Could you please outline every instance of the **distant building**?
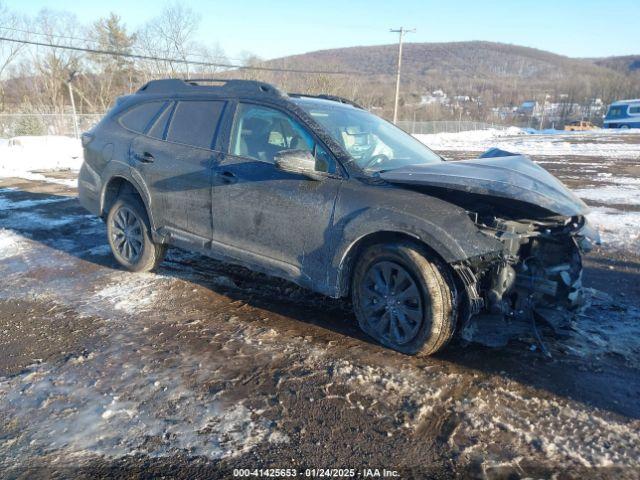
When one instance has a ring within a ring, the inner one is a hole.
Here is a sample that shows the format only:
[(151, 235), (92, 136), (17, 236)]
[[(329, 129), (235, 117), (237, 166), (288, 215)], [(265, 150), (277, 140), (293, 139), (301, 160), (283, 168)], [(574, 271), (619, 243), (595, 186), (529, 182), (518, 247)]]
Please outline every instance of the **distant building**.
[(450, 103), (447, 94), (442, 90), (439, 89), (434, 91), (429, 94), (423, 95), (421, 97), (421, 105), (427, 105), (437, 103), (447, 105)]

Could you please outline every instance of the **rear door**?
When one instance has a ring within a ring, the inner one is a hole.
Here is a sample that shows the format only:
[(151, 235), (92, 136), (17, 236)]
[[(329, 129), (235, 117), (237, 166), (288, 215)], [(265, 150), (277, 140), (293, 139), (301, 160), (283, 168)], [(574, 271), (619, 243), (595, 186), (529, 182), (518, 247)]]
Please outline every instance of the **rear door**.
[(211, 199), (210, 193), (212, 170), (218, 155), (215, 149), (216, 133), (226, 102), (221, 100), (203, 100), (173, 101), (157, 118), (149, 128), (146, 135), (136, 137), (131, 149), (131, 162), (134, 168), (139, 171), (148, 186), (152, 202), (152, 210), (156, 227), (178, 242), (183, 241), (205, 248), (212, 237)]

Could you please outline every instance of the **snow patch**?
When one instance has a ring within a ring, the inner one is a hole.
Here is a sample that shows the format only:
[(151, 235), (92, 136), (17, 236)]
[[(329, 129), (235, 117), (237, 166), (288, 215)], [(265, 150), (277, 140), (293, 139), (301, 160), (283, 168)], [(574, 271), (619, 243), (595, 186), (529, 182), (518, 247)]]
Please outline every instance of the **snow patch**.
[(10, 441), (0, 442), (0, 458), (15, 460), (16, 456), (26, 450), (69, 455), (89, 453), (109, 457), (119, 457), (137, 452), (155, 456), (171, 455), (179, 450), (193, 456), (205, 456), (216, 459), (243, 454), (268, 437), (268, 427), (266, 421), (253, 421), (254, 412), (241, 402), (226, 406), (207, 398), (206, 394), (190, 387), (191, 383), (182, 376), (186, 373), (178, 365), (199, 365), (201, 359), (178, 353), (173, 361), (157, 363), (147, 361), (146, 352), (127, 348), (131, 339), (123, 334), (111, 348), (94, 356), (88, 356), (81, 362), (68, 362), (60, 367), (43, 364), (34, 366), (31, 372), (0, 380), (0, 405), (4, 418), (17, 427), (10, 433), (5, 432)]
[(152, 273), (142, 273), (120, 272), (118, 274), (114, 274), (111, 279), (114, 283), (100, 289), (93, 296), (95, 300), (109, 303), (116, 310), (129, 314), (133, 314), (152, 309), (158, 298), (158, 292), (162, 290), (168, 284), (174, 281), (173, 279)]
[(33, 230), (54, 228), (70, 224), (77, 221), (82, 216), (73, 215), (58, 217), (51, 217), (32, 211), (19, 211), (12, 213), (10, 217), (3, 219), (3, 223), (8, 227), (21, 230)]
[[(630, 205), (640, 205), (640, 186), (625, 186), (604, 185), (599, 187), (575, 189), (572, 191), (581, 198), (607, 204)], [(634, 185), (632, 182), (630, 185)]]
[(14, 201), (9, 199), (5, 197), (0, 197), (0, 211), (3, 210), (23, 209), (30, 208), (36, 206), (54, 203), (62, 201), (66, 201), (72, 199), (69, 197), (60, 197), (52, 196), (48, 198), (36, 199), (27, 199)]
[(611, 158), (617, 158), (640, 159), (640, 145), (632, 143), (625, 143), (615, 142), (610, 133), (606, 137), (593, 133), (593, 140), (607, 139), (603, 142), (597, 141), (589, 142), (572, 140), (572, 135), (531, 135), (520, 129), (511, 127), (505, 130), (490, 129), (484, 130), (454, 133), (422, 134), (415, 134), (414, 137), (434, 150), (443, 151), (464, 151), (483, 152), (493, 147), (519, 154), (546, 156), (563, 156), (567, 155), (582, 156), (601, 156)]
[(591, 210), (587, 217), (590, 223), (599, 230), (603, 245), (611, 247), (629, 250), (635, 253), (640, 253), (640, 211), (624, 211), (608, 207), (598, 207)]
[(10, 230), (4, 229), (0, 229), (0, 261), (17, 255), (23, 250), (25, 243), (24, 237), (21, 236)]
[(72, 170), (76, 171), (80, 169), (83, 159), (81, 144), (79, 140), (61, 136), (36, 136), (26, 137), (15, 137), (0, 145), (0, 177), (14, 177), (35, 180), (45, 180), (50, 182), (73, 186), (77, 180), (49, 178), (44, 175), (32, 172), (39, 170)]

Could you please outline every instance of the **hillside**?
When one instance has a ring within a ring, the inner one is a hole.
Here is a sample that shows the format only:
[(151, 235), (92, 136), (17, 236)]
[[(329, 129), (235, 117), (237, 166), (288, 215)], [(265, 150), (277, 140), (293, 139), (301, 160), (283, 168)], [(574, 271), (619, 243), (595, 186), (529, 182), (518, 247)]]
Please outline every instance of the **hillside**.
[[(540, 99), (546, 94), (553, 98), (568, 98), (581, 102), (593, 97), (601, 98), (606, 102), (622, 96), (640, 96), (640, 77), (632, 74), (632, 69), (620, 67), (624, 61), (617, 57), (610, 59), (577, 59), (531, 48), (513, 45), (480, 41), (444, 43), (405, 43), (403, 54), (403, 96), (405, 102), (413, 102), (420, 94), (442, 88), (450, 95), (468, 95), (481, 99), (487, 105), (516, 105), (524, 99)], [(366, 75), (352, 76), (349, 85), (359, 84), (357, 97), (368, 91), (381, 92), (380, 97), (371, 99), (371, 104), (377, 104), (385, 98), (389, 98), (388, 89), (393, 87), (397, 56), (397, 44), (375, 46), (353, 47), (318, 51), (266, 61), (266, 65), (292, 68), (357, 71)], [(332, 83), (345, 83), (343, 79), (336, 78)], [(272, 81), (283, 83), (275, 76)], [(631, 56), (629, 64), (634, 65)]]
[[(597, 76), (609, 73), (608, 69), (589, 61), (571, 58), (527, 47), (489, 42), (474, 41), (468, 42), (434, 43), (405, 43), (403, 51), (403, 71), (409, 79), (435, 73), (447, 73), (451, 75), (462, 75), (470, 77), (480, 74), (493, 77), (502, 77), (517, 76), (523, 78), (542, 78), (555, 79), (562, 78), (569, 73), (579, 73), (584, 75)], [(284, 63), (295, 67), (330, 66), (338, 69), (351, 70), (373, 74), (395, 74), (397, 51), (397, 44), (377, 46), (354, 47), (317, 51), (270, 61), (275, 64)]]
[(628, 56), (622, 56), (591, 59), (594, 64), (612, 69), (624, 74), (640, 75), (640, 55), (632, 55)]

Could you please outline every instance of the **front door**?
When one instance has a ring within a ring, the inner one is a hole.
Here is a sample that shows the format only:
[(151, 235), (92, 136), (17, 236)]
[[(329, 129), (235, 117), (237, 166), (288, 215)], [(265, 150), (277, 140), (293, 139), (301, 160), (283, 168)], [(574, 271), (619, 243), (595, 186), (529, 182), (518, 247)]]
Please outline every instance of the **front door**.
[[(332, 246), (332, 223), (335, 202), (342, 180), (336, 172), (336, 164), (323, 146), (296, 121), (278, 110), (262, 106), (240, 103), (237, 108), (228, 154), (220, 161), (215, 170), (212, 184), (214, 240), (252, 253), (261, 257), (290, 265), (300, 276), (315, 279), (324, 278), (326, 261)], [(274, 158), (278, 152), (286, 149), (307, 150), (313, 152), (326, 173), (321, 180), (312, 180), (301, 175), (281, 171), (275, 167)]]

